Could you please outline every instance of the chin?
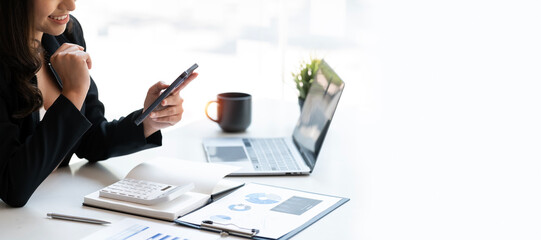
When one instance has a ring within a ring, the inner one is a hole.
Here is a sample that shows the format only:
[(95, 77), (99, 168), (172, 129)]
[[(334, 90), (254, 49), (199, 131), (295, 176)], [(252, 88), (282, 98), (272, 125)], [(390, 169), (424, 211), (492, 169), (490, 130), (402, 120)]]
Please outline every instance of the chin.
[(67, 24), (63, 24), (65, 25), (47, 26), (47, 25), (37, 29), (39, 31), (49, 35), (56, 36), (61, 35), (66, 30)]
[(56, 36), (60, 35), (65, 32), (66, 27), (64, 26), (65, 27), (55, 29), (51, 31), (47, 31), (46, 33), (50, 35)]

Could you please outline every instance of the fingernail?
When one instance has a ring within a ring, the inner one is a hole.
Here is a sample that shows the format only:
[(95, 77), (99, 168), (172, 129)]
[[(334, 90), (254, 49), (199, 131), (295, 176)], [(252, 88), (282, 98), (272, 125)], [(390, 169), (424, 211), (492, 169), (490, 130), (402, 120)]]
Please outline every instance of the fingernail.
[(156, 117), (155, 116), (155, 113), (151, 113), (150, 116), (152, 118)]

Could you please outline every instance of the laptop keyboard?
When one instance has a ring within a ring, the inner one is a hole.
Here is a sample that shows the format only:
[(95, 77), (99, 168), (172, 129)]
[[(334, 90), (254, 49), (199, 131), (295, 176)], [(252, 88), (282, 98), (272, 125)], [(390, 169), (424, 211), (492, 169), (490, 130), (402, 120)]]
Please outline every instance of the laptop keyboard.
[(299, 170), (299, 167), (293, 157), (283, 138), (244, 138), (243, 141), (250, 158), (255, 169), (259, 171), (294, 170)]

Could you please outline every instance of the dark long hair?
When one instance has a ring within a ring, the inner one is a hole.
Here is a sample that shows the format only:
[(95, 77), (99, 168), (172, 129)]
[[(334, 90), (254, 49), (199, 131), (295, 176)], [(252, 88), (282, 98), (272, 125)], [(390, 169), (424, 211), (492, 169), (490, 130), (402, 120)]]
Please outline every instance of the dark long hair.
[(34, 29), (34, 19), (33, 15), (34, 7), (33, 0), (0, 0), (0, 61), (7, 73), (3, 73), (8, 78), (6, 83), (0, 83), (5, 85), (8, 81), (19, 97), (19, 107), (13, 114), (13, 118), (22, 118), (37, 110), (43, 103), (43, 98), (37, 84), (30, 82), (42, 65), (38, 53), (41, 49), (40, 44), (35, 44), (36, 40), (33, 39)]

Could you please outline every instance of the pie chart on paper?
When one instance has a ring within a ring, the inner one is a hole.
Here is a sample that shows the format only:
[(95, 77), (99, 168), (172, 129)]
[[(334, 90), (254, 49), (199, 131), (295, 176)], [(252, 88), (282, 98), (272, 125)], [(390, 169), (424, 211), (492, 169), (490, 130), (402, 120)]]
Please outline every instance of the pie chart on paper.
[(229, 209), (235, 211), (246, 211), (251, 209), (252, 208), (248, 205), (242, 204), (234, 204), (229, 206)]
[(246, 201), (256, 204), (271, 204), (278, 203), (281, 199), (281, 197), (275, 194), (269, 193), (254, 193), (246, 195)]
[(210, 217), (211, 220), (219, 222), (223, 222), (230, 221), (232, 218), (228, 216), (224, 215), (215, 215)]

